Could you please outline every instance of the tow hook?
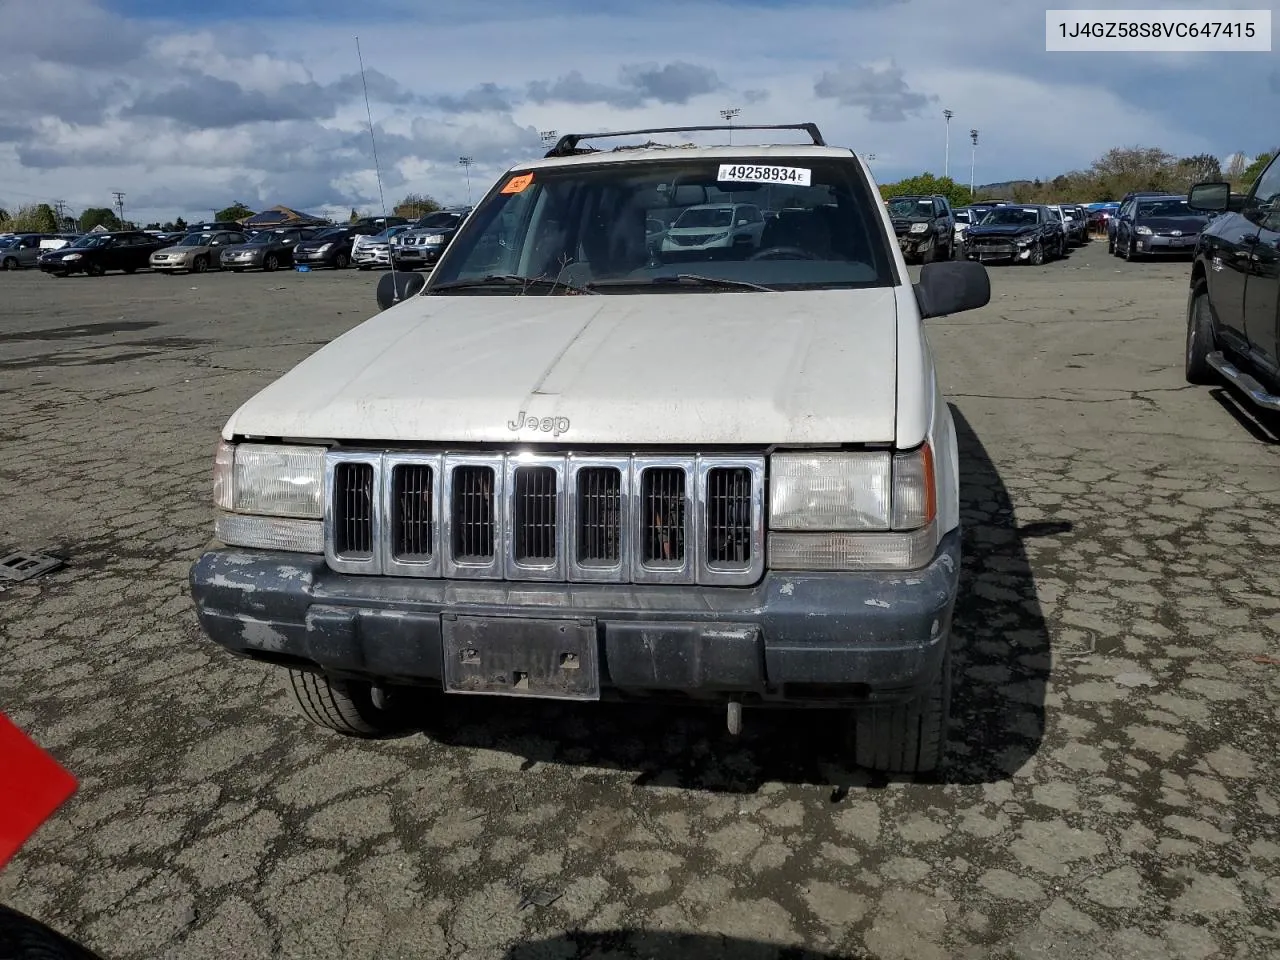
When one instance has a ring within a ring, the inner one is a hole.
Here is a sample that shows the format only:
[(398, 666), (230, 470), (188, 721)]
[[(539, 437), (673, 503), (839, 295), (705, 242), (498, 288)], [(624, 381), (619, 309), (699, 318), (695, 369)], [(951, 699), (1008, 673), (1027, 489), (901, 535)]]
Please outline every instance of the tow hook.
[(741, 702), (735, 700), (728, 703), (726, 719), (728, 732), (733, 736), (737, 736), (741, 733), (742, 727), (742, 706)]

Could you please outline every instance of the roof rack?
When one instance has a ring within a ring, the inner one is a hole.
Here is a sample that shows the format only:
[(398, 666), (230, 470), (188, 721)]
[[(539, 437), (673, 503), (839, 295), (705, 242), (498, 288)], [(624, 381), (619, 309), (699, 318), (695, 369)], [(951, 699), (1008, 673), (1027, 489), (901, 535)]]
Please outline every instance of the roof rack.
[(712, 131), (779, 130), (794, 130), (803, 131), (809, 134), (815, 146), (827, 146), (826, 142), (815, 123), (810, 122), (798, 124), (763, 125), (721, 125), (655, 128), (610, 132), (571, 134), (562, 135), (555, 145), (545, 154), (546, 158), (560, 157), (599, 152), (594, 148), (579, 148), (578, 144), (584, 140), (589, 140), (646, 134), (678, 133)]

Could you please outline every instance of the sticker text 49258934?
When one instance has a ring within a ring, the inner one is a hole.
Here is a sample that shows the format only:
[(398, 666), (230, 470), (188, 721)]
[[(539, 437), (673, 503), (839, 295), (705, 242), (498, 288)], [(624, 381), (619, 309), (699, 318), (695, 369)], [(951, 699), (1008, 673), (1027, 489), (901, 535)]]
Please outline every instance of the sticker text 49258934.
[(718, 173), (717, 181), (776, 183), (800, 186), (809, 186), (811, 181), (811, 171), (805, 168), (765, 165), (731, 164), (721, 164)]

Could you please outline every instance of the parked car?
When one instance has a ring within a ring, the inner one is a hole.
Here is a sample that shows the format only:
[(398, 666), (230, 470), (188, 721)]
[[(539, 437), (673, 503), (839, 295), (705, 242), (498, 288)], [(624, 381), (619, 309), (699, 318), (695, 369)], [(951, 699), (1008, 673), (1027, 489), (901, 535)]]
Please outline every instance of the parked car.
[(711, 251), (758, 250), (765, 225), (764, 218), (758, 206), (748, 203), (705, 203), (689, 207), (673, 220), (663, 235), (660, 248), (666, 254), (683, 256), (694, 255), (700, 257)]
[(1198, 214), (1217, 214), (1199, 236), (1191, 269), (1186, 348), (1186, 380), (1201, 385), (1221, 376), (1236, 386), (1247, 400), (1262, 410), (1280, 414), (1280, 157), (1273, 159), (1245, 195), (1234, 195), (1225, 181), (1196, 184), (1189, 193), (1188, 204)]
[(82, 236), (82, 234), (78, 233), (65, 232), (56, 234), (46, 235), (40, 240), (40, 249), (42, 253), (49, 250), (57, 250), (69, 245)]
[[(747, 703), (843, 708), (852, 761), (874, 769), (914, 772), (933, 770), (944, 755), (952, 684), (952, 616), (960, 574), (959, 464), (955, 423), (937, 379), (922, 319), (983, 306), (991, 294), (985, 269), (970, 262), (925, 264), (913, 286), (866, 165), (848, 148), (828, 147), (810, 123), (814, 146), (621, 148), (582, 159), (570, 134), (542, 159), (511, 168), (486, 195), (431, 273), (384, 274), (378, 302), (395, 306), (319, 351), (242, 405), (225, 425), (214, 462), (215, 546), (194, 562), (189, 580), (203, 631), (232, 653), (281, 666), (300, 711), (313, 722), (355, 737), (404, 730), (404, 687), (583, 702), (630, 694), (716, 704), (736, 734)], [(655, 208), (706, 207), (725, 192), (766, 194), (786, 178), (787, 206), (754, 244), (652, 261), (643, 225)], [(555, 216), (565, 197), (593, 216)]]
[(249, 237), (244, 243), (223, 248), (220, 257), (221, 267), (238, 273), (248, 269), (260, 268), (267, 272), (294, 265), (294, 246), (318, 233), (316, 228), (276, 228), (263, 230)]
[(391, 263), (390, 258), (390, 243), (393, 238), (410, 229), (410, 225), (402, 224), (389, 227), (378, 233), (370, 236), (356, 235), (352, 246), (351, 261), (361, 270), (368, 270), (376, 267), (389, 268)]
[(1156, 255), (1192, 255), (1201, 232), (1208, 225), (1209, 219), (1206, 213), (1191, 210), (1187, 197), (1171, 196), (1140, 196), (1130, 200), (1121, 206), (1108, 245), (1108, 251), (1127, 260)]
[(420, 218), (407, 230), (395, 237), (391, 243), (390, 254), (397, 269), (409, 269), (433, 265), (448, 247), (458, 229), (471, 211), (471, 207), (456, 207), (432, 212)]
[(41, 250), (41, 241), (48, 235), (38, 233), (14, 234), (0, 241), (0, 269), (9, 270), (23, 269), (37, 266)]
[(1086, 223), (1076, 207), (1070, 204), (1053, 204), (1047, 205), (1050, 211), (1056, 214), (1063, 226), (1064, 232), (1064, 240), (1067, 247), (1078, 245), (1084, 242), (1083, 238), (1086, 233)]
[(901, 251), (908, 262), (924, 262), (954, 259), (956, 251), (954, 236), (955, 220), (946, 197), (938, 195), (928, 196), (902, 196), (891, 198), (888, 204), (888, 212), (894, 228)]
[(313, 267), (328, 267), (336, 269), (346, 269), (351, 263), (352, 250), (355, 237), (362, 235), (372, 235), (380, 232), (372, 225), (345, 225), (325, 229), (298, 244), (294, 251), (295, 262)]
[(1060, 223), (1054, 221), (1048, 208), (1040, 205), (1009, 205), (992, 208), (980, 223), (969, 229), (965, 254), (970, 259), (985, 263), (1005, 260), (1018, 263), (1039, 265), (1051, 259), (1060, 252), (1065, 241)]
[(76, 273), (85, 273), (92, 276), (100, 276), (109, 271), (119, 270), (129, 274), (148, 266), (150, 255), (162, 245), (144, 231), (118, 231), (85, 234), (63, 249), (43, 252), (38, 259), (39, 268), (44, 272), (61, 277)]
[(223, 249), (246, 243), (246, 238), (243, 232), (224, 231), (213, 232), (191, 232), (175, 245), (162, 248), (151, 255), (150, 266), (158, 272), (167, 273), (187, 272), (202, 273), (212, 267), (222, 268), (221, 254)]

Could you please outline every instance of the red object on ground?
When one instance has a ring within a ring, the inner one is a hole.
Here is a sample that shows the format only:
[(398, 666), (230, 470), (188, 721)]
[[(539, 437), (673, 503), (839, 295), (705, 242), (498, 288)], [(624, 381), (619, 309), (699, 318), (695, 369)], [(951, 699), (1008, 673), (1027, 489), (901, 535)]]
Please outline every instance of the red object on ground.
[(0, 713), (0, 868), (4, 865), (50, 815), (75, 792), (77, 785), (75, 778), (21, 730)]

